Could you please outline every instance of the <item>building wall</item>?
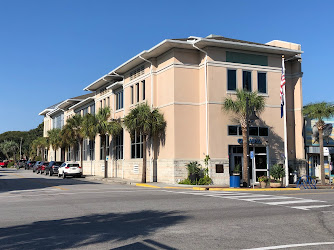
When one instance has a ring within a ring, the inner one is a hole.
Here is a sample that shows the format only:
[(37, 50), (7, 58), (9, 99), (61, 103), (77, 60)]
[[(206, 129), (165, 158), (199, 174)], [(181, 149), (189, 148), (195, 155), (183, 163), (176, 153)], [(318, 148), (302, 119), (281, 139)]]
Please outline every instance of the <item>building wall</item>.
[[(143, 60), (144, 70), (137, 78), (130, 79), (130, 70), (124, 74), (123, 86), (124, 100), (124, 109), (115, 111), (115, 90), (108, 89), (96, 92), (95, 101), (96, 113), (100, 107), (100, 101), (109, 98), (112, 111), (112, 118), (124, 118), (134, 106), (145, 102), (158, 108), (164, 115), (167, 122), (166, 134), (164, 140), (153, 146), (154, 150), (149, 146), (146, 152), (147, 156), (147, 181), (153, 181), (155, 166), (157, 174), (157, 182), (175, 183), (187, 177), (187, 171), (185, 165), (191, 161), (197, 161), (204, 166), (204, 159), (206, 154), (210, 154), (210, 175), (213, 179), (215, 184), (229, 185), (229, 145), (239, 145), (238, 140), (241, 136), (229, 136), (227, 131), (228, 125), (238, 125), (234, 118), (233, 114), (222, 111), (223, 98), (230, 97), (234, 98), (235, 92), (227, 90), (227, 69), (237, 69), (237, 88), (242, 88), (242, 70), (252, 71), (252, 91), (257, 91), (257, 72), (265, 72), (267, 76), (267, 93), (263, 95), (266, 101), (266, 108), (259, 116), (261, 120), (255, 122), (256, 126), (265, 126), (269, 128), (269, 136), (260, 138), (263, 146), (267, 146), (270, 165), (282, 160), (284, 152), (283, 140), (284, 134), (283, 121), (280, 117), (280, 100), (279, 95), (281, 72), (281, 57), (276, 55), (264, 54), (254, 52), (250, 54), (266, 55), (268, 59), (268, 65), (264, 66), (227, 62), (226, 58), (227, 50), (222, 48), (210, 47), (204, 49), (208, 52), (207, 64), (205, 64), (205, 54), (197, 50), (171, 49), (156, 58), (151, 58), (152, 66)], [(289, 161), (298, 158), (303, 159), (302, 124), (303, 119), (301, 114), (302, 102), (301, 68), (299, 61), (294, 60), (286, 62), (287, 87), (288, 131)], [(112, 153), (108, 162), (109, 170), (109, 176), (131, 179), (141, 181), (142, 159), (131, 159), (131, 141), (130, 134), (124, 128), (124, 159), (116, 161)], [(90, 160), (84, 162), (84, 174), (103, 175), (102, 167), (105, 161), (100, 160), (100, 137), (97, 135), (95, 145), (95, 161), (91, 162)], [(134, 99), (136, 99), (136, 84), (141, 82), (145, 79), (145, 100), (143, 100), (142, 88), (140, 88), (140, 100), (131, 105), (131, 87), (134, 87)], [(224, 173), (216, 173), (216, 164), (224, 164)], [(207, 68), (207, 92), (205, 84), (205, 74)], [(208, 132), (208, 151), (205, 143)], [(283, 42), (282, 46), (295, 46)], [(114, 143), (112, 139), (110, 150), (112, 150)], [(205, 127), (208, 115), (208, 129)], [(151, 95), (153, 90), (153, 100)]]

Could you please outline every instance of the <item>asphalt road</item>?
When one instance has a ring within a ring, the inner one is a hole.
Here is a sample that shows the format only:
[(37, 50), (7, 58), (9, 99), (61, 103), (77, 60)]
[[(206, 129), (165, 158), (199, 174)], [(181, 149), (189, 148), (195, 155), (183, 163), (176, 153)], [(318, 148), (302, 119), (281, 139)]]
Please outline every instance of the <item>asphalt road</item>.
[(26, 170), (0, 169), (0, 249), (7, 249), (255, 249), (334, 249), (334, 190), (315, 190), (264, 192), (228, 192), (196, 191), (185, 189), (157, 189), (115, 184), (104, 184), (79, 178), (58, 179), (57, 177), (41, 176)]

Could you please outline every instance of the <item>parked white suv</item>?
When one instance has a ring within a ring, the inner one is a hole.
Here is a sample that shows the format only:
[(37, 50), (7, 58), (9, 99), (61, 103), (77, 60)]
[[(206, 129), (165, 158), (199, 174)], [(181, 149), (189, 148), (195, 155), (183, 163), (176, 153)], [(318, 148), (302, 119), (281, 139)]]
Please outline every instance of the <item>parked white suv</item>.
[(64, 162), (58, 169), (58, 177), (66, 178), (68, 176), (73, 176), (82, 177), (82, 167), (78, 164), (80, 163), (74, 162)]

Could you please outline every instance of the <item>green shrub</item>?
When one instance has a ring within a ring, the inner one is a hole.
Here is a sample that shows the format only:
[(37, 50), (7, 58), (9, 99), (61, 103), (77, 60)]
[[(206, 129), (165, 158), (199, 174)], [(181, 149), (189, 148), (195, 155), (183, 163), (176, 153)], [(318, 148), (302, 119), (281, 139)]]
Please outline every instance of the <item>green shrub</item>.
[(14, 166), (14, 162), (9, 162), (7, 166), (7, 168), (10, 168)]
[(270, 169), (270, 175), (274, 178), (275, 182), (279, 182), (284, 176), (285, 178), (285, 171), (283, 167), (284, 166), (278, 165), (280, 164), (277, 164), (273, 165)]
[(188, 178), (184, 180), (182, 180), (178, 183), (180, 184), (191, 185), (196, 185)]
[(206, 175), (202, 178), (200, 178), (197, 184), (200, 185), (210, 185), (212, 183), (212, 179), (207, 175)]
[(40, 156), (36, 156), (35, 159), (35, 161), (42, 161), (42, 157)]

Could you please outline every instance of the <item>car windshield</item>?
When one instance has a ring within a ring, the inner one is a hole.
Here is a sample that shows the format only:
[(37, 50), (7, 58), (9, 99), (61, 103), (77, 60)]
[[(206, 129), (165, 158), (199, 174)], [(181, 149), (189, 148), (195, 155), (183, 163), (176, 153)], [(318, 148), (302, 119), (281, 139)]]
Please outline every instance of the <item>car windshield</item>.
[(60, 165), (64, 162), (55, 162), (54, 165), (57, 166), (62, 166)]
[(79, 164), (68, 164), (69, 167), (79, 167)]

